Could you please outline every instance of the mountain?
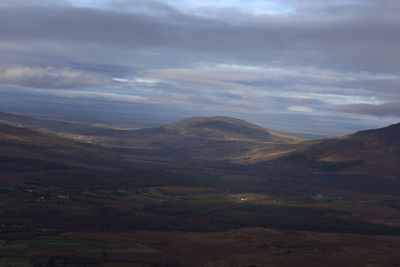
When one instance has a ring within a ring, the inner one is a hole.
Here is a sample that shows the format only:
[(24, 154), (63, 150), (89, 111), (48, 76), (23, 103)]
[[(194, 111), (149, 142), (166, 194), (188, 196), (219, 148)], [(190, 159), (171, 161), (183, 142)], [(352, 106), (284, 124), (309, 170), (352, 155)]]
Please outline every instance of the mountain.
[(271, 158), (271, 154), (278, 156), (282, 150), (286, 151), (291, 151), (293, 146), (303, 139), (279, 133), (236, 118), (218, 116), (214, 117), (195, 117), (187, 118), (177, 122), (158, 127), (133, 130), (122, 131), (112, 136), (111, 145), (121, 147), (124, 149), (130, 149), (134, 148), (143, 152), (142, 155), (147, 157), (160, 156), (164, 157), (223, 160), (232, 160), (240, 162), (246, 161), (260, 155), (264, 159)]
[(0, 112), (0, 123), (8, 124), (14, 126), (27, 128), (40, 131), (55, 132), (53, 133), (74, 134), (92, 136), (106, 136), (119, 131), (116, 129), (102, 125), (95, 125), (87, 124), (80, 122), (75, 122), (51, 118), (40, 118), (17, 114), (12, 113)]
[[(238, 119), (224, 117), (192, 118), (160, 127), (135, 130), (116, 130), (108, 136), (96, 136), (97, 130), (92, 131), (94, 143), (79, 142), (72, 134), (67, 139), (59, 135), (67, 129), (53, 128), (54, 134), (46, 131), (53, 121), (40, 120), (42, 132), (26, 128), (32, 119), (13, 117), (24, 121), (24, 125), (0, 124), (0, 266), (180, 266), (232, 266), (239, 262), (246, 266), (292, 266), (294, 261), (303, 266), (324, 266), (331, 260), (326, 256), (336, 257), (337, 251), (344, 251), (334, 266), (349, 262), (351, 266), (375, 263), (379, 266), (399, 266), (398, 251), (400, 244), (400, 179), (337, 173), (338, 167), (349, 166), (341, 164), (358, 158), (357, 165), (366, 163), (365, 155), (372, 154), (379, 164), (388, 163), (382, 157), (398, 159), (398, 126), (363, 132), (340, 138), (315, 141), (294, 142), (295, 138), (285, 136)], [(393, 161), (392, 169), (375, 166), (377, 172), (394, 171), (400, 162)], [(247, 156), (262, 160), (254, 164), (245, 161)], [(336, 160), (340, 163), (320, 163), (324, 160)], [(177, 254), (170, 251), (182, 251)]]
[(231, 140), (275, 142), (292, 142), (301, 140), (301, 138), (291, 136), (283, 134), (267, 129), (261, 127), (243, 120), (235, 118), (222, 116), (215, 116), (213, 117), (195, 117), (187, 118), (175, 123), (152, 129), (151, 131), (174, 135), (197, 137), (216, 140)]
[(51, 118), (39, 118), (19, 114), (0, 112), (0, 123), (3, 123), (18, 127), (22, 127), (40, 131), (47, 131), (60, 134), (75, 134), (75, 135), (112, 137), (119, 136), (128, 136), (132, 134), (138, 137), (144, 136), (149, 137), (156, 135), (170, 136), (195, 137), (218, 140), (245, 140), (275, 142), (290, 142), (302, 140), (301, 138), (292, 136), (267, 129), (237, 118), (219, 116), (211, 117), (195, 117), (187, 118), (177, 122), (158, 127), (144, 128), (136, 130), (125, 130), (117, 127), (113, 127), (102, 125), (94, 125), (85, 123), (62, 120)]
[[(79, 154), (95, 154), (98, 162), (100, 155), (109, 155), (104, 149), (114, 150), (117, 154), (122, 151), (136, 157), (158, 159), (183, 158), (223, 160), (229, 160), (240, 164), (245, 163), (251, 164), (289, 156), (290, 160), (307, 164), (311, 164), (312, 168), (321, 163), (327, 168), (339, 173), (372, 175), (377, 176), (400, 177), (400, 123), (379, 129), (361, 131), (354, 134), (336, 138), (309, 141), (305, 141), (300, 138), (287, 135), (264, 128), (240, 119), (220, 116), (210, 117), (193, 117), (159, 127), (147, 128), (132, 130), (114, 129), (79, 123), (43, 118), (32, 118), (27, 116), (0, 112), (0, 123), (4, 124), (0, 127), (1, 147), (0, 157), (16, 153), (18, 158), (27, 155), (39, 159), (62, 162)], [(97, 145), (82, 144), (82, 141), (93, 143)], [(289, 155), (301, 155), (301, 157), (293, 157)], [(81, 165), (75, 161), (73, 165)]]
[(4, 174), (17, 173), (59, 170), (72, 170), (84, 168), (93, 169), (107, 169), (100, 166), (109, 166), (114, 164), (113, 159), (114, 154), (101, 147), (95, 146), (90, 144), (80, 143), (70, 139), (60, 137), (52, 133), (37, 131), (19, 126), (14, 126), (2, 123), (0, 123), (0, 176)]
[(192, 117), (173, 123), (157, 127), (137, 129), (127, 129), (113, 128), (48, 118), (35, 118), (24, 115), (0, 112), (0, 123), (5, 123), (18, 129), (27, 128), (44, 133), (52, 132), (60, 137), (65, 137), (80, 142), (86, 142), (122, 151), (142, 157), (161, 158), (170, 157), (181, 158), (207, 158), (237, 160), (246, 160), (253, 155), (264, 159), (277, 156), (284, 152), (291, 151), (296, 141), (303, 139), (279, 133), (236, 118), (218, 116), (214, 117)]
[(305, 149), (303, 149), (300, 153), (307, 156), (307, 158), (324, 162), (353, 162), (350, 167), (344, 169), (343, 171), (349, 173), (357, 173), (369, 175), (387, 176), (400, 178), (400, 123), (383, 128), (361, 131), (354, 134), (341, 137), (323, 140), (312, 144)]

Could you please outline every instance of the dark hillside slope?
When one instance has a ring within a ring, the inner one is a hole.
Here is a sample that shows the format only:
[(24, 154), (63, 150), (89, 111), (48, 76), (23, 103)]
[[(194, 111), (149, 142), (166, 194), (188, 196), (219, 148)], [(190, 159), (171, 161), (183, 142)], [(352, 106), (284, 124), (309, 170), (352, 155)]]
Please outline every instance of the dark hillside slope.
[(48, 170), (55, 170), (73, 168), (98, 168), (103, 165), (108, 166), (113, 163), (112, 159), (114, 155), (103, 148), (92, 145), (75, 142), (71, 140), (57, 136), (51, 133), (40, 132), (21, 127), (17, 127), (5, 124), (0, 124), (0, 172), (18, 172)]
[(48, 131), (56, 133), (64, 133), (84, 135), (99, 136), (106, 136), (114, 134), (120, 132), (116, 129), (90, 125), (84, 123), (53, 119), (54, 118), (40, 118), (17, 114), (2, 112), (0, 112), (0, 123), (8, 124), (13, 126), (27, 128), (40, 131)]
[(396, 178), (400, 178), (400, 123), (378, 129), (361, 131), (354, 134), (332, 139), (323, 140), (316, 144), (311, 145), (299, 152), (310, 159), (328, 162), (347, 162), (351, 161), (360, 163), (343, 170), (348, 173), (354, 173), (392, 177)]

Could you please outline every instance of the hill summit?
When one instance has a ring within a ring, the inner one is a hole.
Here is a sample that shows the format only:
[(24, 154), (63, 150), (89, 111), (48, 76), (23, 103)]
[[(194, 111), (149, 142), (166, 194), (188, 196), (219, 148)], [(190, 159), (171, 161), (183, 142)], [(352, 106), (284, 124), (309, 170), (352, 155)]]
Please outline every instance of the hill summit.
[(291, 142), (300, 140), (300, 138), (295, 137), (282, 134), (259, 126), (240, 119), (222, 116), (216, 116), (212, 117), (192, 117), (184, 119), (175, 123), (173, 123), (160, 127), (165, 131), (179, 135), (190, 136), (196, 136), (211, 139), (238, 140), (269, 141), (267, 142)]
[(389, 126), (382, 128), (377, 129), (360, 131), (354, 134), (355, 136), (362, 137), (362, 136), (367, 137), (374, 137), (380, 139), (382, 139), (382, 141), (391, 142), (395, 141), (400, 142), (400, 123), (396, 123), (398, 124), (393, 124)]

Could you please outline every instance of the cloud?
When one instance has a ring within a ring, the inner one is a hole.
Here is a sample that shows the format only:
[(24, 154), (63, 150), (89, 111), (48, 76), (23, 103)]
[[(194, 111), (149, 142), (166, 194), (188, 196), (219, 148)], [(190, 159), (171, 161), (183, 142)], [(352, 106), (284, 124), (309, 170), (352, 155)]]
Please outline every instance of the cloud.
[(400, 118), (400, 101), (398, 102), (389, 102), (382, 104), (378, 105), (366, 104), (357, 104), (345, 105), (337, 107), (333, 110), (340, 112), (359, 114), (377, 116), (392, 116)]
[(32, 0), (26, 1), (28, 0), (2, 0), (0, 3), (0, 8), (3, 7), (26, 7), (45, 6), (64, 6), (68, 3), (64, 0), (59, 0), (55, 1), (51, 0)]
[(4, 70), (0, 75), (0, 81), (1, 83), (17, 85), (29, 87), (42, 88), (69, 88), (90, 87), (108, 84), (110, 82), (107, 78), (97, 76), (75, 70), (55, 68), (56, 67), (44, 67), (46, 68), (38, 67), (16, 66)]
[(340, 85), (346, 87), (361, 88), (367, 91), (369, 95), (373, 94), (377, 96), (381, 96), (390, 99), (396, 99), (400, 100), (400, 78), (396, 77), (376, 78), (368, 77), (370, 78), (349, 81)]
[(260, 100), (277, 102), (296, 106), (309, 105), (329, 106), (330, 105), (358, 103), (360, 102), (373, 104), (382, 103), (386, 97), (391, 98), (391, 94), (398, 94), (398, 92), (388, 90), (371, 96), (371, 90), (367, 87), (357, 86), (372, 78), (383, 82), (392, 80), (393, 75), (374, 74), (363, 72), (338, 71), (319, 69), (308, 67), (294, 67), (280, 68), (265, 66), (233, 65), (220, 64), (218, 65), (206, 65), (189, 68), (173, 68), (155, 69), (138, 72), (137, 75), (146, 79), (152, 79), (192, 89), (197, 87), (197, 93), (215, 94), (217, 92), (223, 92), (243, 98), (251, 99), (256, 102)]
[(313, 109), (310, 108), (305, 106), (290, 106), (286, 109), (289, 111), (304, 113), (309, 113), (313, 112)]
[[(343, 17), (334, 16), (327, 20), (324, 16), (317, 13), (300, 13), (291, 15), (261, 16), (249, 14), (239, 23), (231, 20), (229, 14), (217, 18), (206, 18), (180, 11), (162, 1), (152, 1), (148, 4), (138, 1), (140, 8), (128, 13), (124, 13), (114, 10), (75, 8), (71, 7), (59, 8), (49, 7), (21, 8), (1, 8), (0, 13), (0, 31), (4, 40), (25, 42), (31, 44), (46, 41), (46, 46), (56, 44), (62, 47), (64, 55), (77, 60), (81, 55), (83, 60), (92, 60), (97, 56), (103, 56), (103, 61), (114, 60), (120, 63), (134, 63), (142, 66), (148, 64), (188, 65), (198, 61), (254, 63), (276, 62), (282, 65), (302, 64), (338, 68), (357, 68), (374, 71), (379, 70), (393, 71), (400, 60), (397, 50), (400, 39), (397, 26), (398, 20), (384, 5), (392, 2), (384, 0), (384, 4), (372, 2), (356, 5), (344, 5), (340, 7), (352, 16)], [(160, 15), (154, 6), (155, 2), (164, 7), (164, 15)], [(378, 18), (376, 14), (387, 14)], [(51, 48), (47, 53), (53, 54)], [(57, 52), (56, 57), (62, 56)]]
[(144, 97), (140, 96), (132, 95), (128, 95), (112, 93), (96, 92), (75, 91), (65, 90), (59, 91), (52, 91), (52, 93), (42, 92), (44, 95), (48, 95), (69, 98), (82, 99), (105, 100), (110, 102), (131, 103), (150, 103), (153, 101), (148, 101), (148, 99)]
[(284, 97), (272, 96), (271, 98), (276, 101), (281, 103), (285, 103), (301, 105), (320, 105), (325, 104), (325, 102), (321, 100), (309, 97)]
[[(354, 119), (354, 113), (394, 114), (395, 110), (388, 112), (378, 111), (389, 102), (400, 102), (400, 55), (398, 51), (400, 42), (398, 13), (400, 2), (396, 0), (364, 1), (360, 0), (322, 0), (224, 1), (142, 0), (62, 1), (40, 0), (25, 1), (19, 0), (2, 0), (0, 4), (0, 87), (10, 84), (34, 88), (58, 88), (58, 97), (71, 99), (72, 95), (61, 94), (61, 89), (84, 91), (87, 87), (103, 96), (108, 93), (122, 96), (107, 95), (111, 101), (122, 101), (126, 95), (143, 96), (130, 100), (145, 103), (160, 103), (186, 107), (195, 106), (200, 111), (209, 112), (210, 108), (218, 106), (228, 114), (239, 111), (253, 116), (255, 107), (262, 113), (273, 114), (279, 122), (283, 119), (275, 114), (307, 113), (307, 119), (311, 124), (318, 115), (322, 122), (328, 116), (339, 116), (331, 122), (344, 123)], [(78, 98), (79, 93), (72, 96)]]
[[(141, 73), (145, 76), (155, 77), (161, 79), (186, 82), (205, 81), (221, 81), (244, 82), (289, 81), (293, 83), (321, 83), (326, 84), (340, 81), (348, 79), (353, 79), (360, 76), (360, 74), (353, 73), (349, 74), (339, 73), (341, 72), (313, 68), (311, 67), (290, 67), (282, 68), (267, 66), (253, 65), (211, 64), (193, 68), (172, 68), (154, 69), (147, 71)], [(363, 75), (360, 77), (367, 77), (369, 76)]]

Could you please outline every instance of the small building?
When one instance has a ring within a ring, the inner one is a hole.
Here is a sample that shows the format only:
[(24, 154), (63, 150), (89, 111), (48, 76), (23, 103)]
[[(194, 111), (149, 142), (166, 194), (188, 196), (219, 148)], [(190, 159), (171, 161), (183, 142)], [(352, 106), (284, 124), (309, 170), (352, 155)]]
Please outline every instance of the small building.
[(59, 194), (55, 197), (62, 199), (70, 199), (70, 196), (62, 194)]

